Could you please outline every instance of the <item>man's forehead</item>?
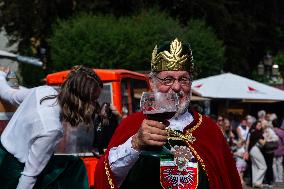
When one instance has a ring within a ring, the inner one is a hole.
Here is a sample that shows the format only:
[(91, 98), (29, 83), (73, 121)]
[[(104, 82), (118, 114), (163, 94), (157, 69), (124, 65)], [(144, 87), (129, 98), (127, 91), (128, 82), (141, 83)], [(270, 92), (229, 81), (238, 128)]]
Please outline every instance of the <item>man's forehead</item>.
[(186, 71), (162, 71), (158, 73), (158, 76), (163, 77), (171, 76), (174, 77), (185, 76), (189, 77), (191, 75)]

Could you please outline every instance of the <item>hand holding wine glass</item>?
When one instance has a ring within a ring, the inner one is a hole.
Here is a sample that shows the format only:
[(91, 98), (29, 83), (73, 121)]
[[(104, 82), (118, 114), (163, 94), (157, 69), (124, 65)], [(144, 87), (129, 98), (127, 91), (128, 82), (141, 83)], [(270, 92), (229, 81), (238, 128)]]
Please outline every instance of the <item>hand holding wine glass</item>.
[(177, 110), (178, 98), (176, 94), (172, 93), (148, 92), (144, 92), (141, 97), (140, 106), (141, 110), (147, 119), (144, 120), (138, 132), (134, 137), (133, 142), (134, 146), (137, 146), (137, 149), (144, 151), (140, 152), (145, 155), (146, 154), (153, 156), (158, 156), (161, 152), (161, 147), (166, 144), (167, 140), (168, 133), (166, 129), (167, 125), (167, 120), (174, 116)]

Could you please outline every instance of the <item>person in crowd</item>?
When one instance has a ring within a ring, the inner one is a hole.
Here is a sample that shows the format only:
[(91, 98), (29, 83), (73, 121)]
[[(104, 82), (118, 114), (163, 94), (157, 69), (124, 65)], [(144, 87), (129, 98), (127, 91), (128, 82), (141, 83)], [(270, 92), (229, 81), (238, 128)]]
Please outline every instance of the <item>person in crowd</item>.
[(49, 86), (41, 86), (29, 89), (12, 89), (7, 83), (6, 76), (9, 71), (7, 68), (0, 68), (0, 98), (10, 103), (19, 106), (1, 136), (0, 151), (0, 176), (1, 188), (34, 189), (48, 188), (59, 189), (63, 188), (74, 189), (85, 189), (89, 188), (86, 170), (83, 162), (79, 157), (71, 156), (53, 156), (56, 145), (63, 136), (63, 131), (62, 122), (69, 122), (71, 126), (75, 127), (80, 123), (91, 124), (94, 113), (96, 113), (95, 105), (103, 86), (102, 82), (95, 72), (91, 69), (84, 66), (74, 66), (61, 87), (57, 90)]
[(280, 123), (278, 119), (274, 119), (272, 122), (272, 124), (274, 128), (274, 130), (279, 139), (278, 142), (278, 148), (274, 150), (273, 168), (273, 172), (276, 184), (277, 182), (282, 183), (283, 181), (283, 165), (284, 147), (284, 130), (280, 128)]
[[(246, 142), (248, 141), (249, 132), (249, 128), (247, 122), (247, 116), (244, 118), (242, 118), (240, 123), (237, 127), (236, 129), (237, 139), (238, 141), (242, 141), (243, 145), (246, 146)], [(244, 155), (244, 159), (247, 160), (248, 160), (245, 156)], [(246, 167), (248, 167), (252, 166), (249, 164), (250, 165)], [(247, 162), (250, 163), (249, 161)], [(247, 172), (246, 173), (247, 175)]]
[(121, 117), (121, 116), (114, 106), (110, 105), (111, 104), (106, 102), (102, 104), (102, 105), (100, 113), (96, 116), (94, 123), (94, 139), (93, 146), (98, 149), (99, 154), (102, 155), (107, 147), (108, 144), (116, 128), (120, 121)]
[(220, 114), (217, 119), (217, 126), (219, 126), (220, 130), (222, 128), (224, 123), (224, 119), (222, 115), (221, 117)]
[[(153, 189), (182, 187), (189, 188), (200, 188), (205, 189), (209, 188), (220, 189), (241, 189), (242, 187), (232, 154), (222, 133), (220, 128), (209, 118), (198, 113), (190, 108), (190, 103), (191, 85), (193, 70), (193, 59), (191, 49), (188, 43), (183, 43), (177, 39), (170, 42), (165, 42), (155, 47), (152, 54), (151, 71), (149, 78), (151, 89), (155, 91), (167, 93), (176, 93), (179, 97), (179, 103), (177, 112), (173, 117), (163, 122), (147, 119), (142, 112), (135, 113), (123, 119), (117, 128), (112, 138), (104, 156), (101, 157), (97, 165), (95, 176), (95, 188), (98, 189), (118, 188)], [(161, 157), (142, 155), (150, 148), (161, 149), (165, 150), (167, 146), (172, 158), (164, 159)]]
[(245, 143), (245, 142), (247, 139), (249, 131), (249, 128), (248, 128), (246, 119), (242, 119), (241, 123), (240, 124), (237, 128), (237, 135), (239, 140), (243, 141), (244, 145)]
[(272, 121), (278, 118), (276, 114), (277, 113), (270, 113), (268, 120), (268, 121), (272, 123)]
[(232, 131), (232, 126), (231, 128), (230, 120), (228, 118), (224, 118), (224, 122), (222, 127), (222, 131), (224, 135), (227, 142), (232, 149), (234, 142), (234, 140), (235, 137)]
[(231, 123), (232, 129), (232, 131), (237, 138), (237, 130), (236, 132), (238, 125), (239, 127), (240, 121), (241, 123), (241, 118), (242, 116), (238, 113), (228, 112), (227, 116)]
[(266, 111), (264, 110), (260, 110), (260, 112), (259, 110), (257, 114), (258, 116), (258, 120), (262, 121), (265, 120), (266, 120)]
[(252, 127), (250, 131), (249, 139), (247, 143), (247, 151), (245, 156), (244, 156), (246, 160), (249, 156), (250, 157), (252, 169), (252, 186), (256, 188), (262, 188), (263, 186), (263, 182), (265, 174), (267, 167), (264, 157), (260, 149), (265, 143), (264, 137), (263, 136), (263, 132), (262, 125), (261, 121), (256, 121), (252, 126)]
[(284, 118), (282, 118), (282, 120), (280, 128), (284, 130)]
[(237, 142), (236, 140), (236, 150), (234, 151), (234, 155), (236, 162), (236, 166), (238, 170), (242, 185), (243, 184), (244, 184), (243, 174), (247, 167), (247, 164), (244, 158), (244, 155), (246, 151), (245, 152), (245, 147), (243, 142), (242, 140), (238, 140)]
[(246, 118), (246, 124), (249, 129), (250, 131), (250, 129), (255, 121), (256, 121), (256, 118), (251, 115), (247, 115)]
[[(264, 182), (265, 186), (272, 188), (273, 186), (274, 177), (273, 174), (273, 167), (274, 151), (277, 147), (279, 138), (278, 137), (274, 131), (270, 126), (269, 122), (263, 119), (262, 124), (263, 129), (264, 133), (263, 134), (265, 142), (264, 146), (262, 148), (262, 152), (264, 156), (266, 162), (267, 168), (265, 175)], [(277, 144), (272, 146), (268, 144), (270, 143), (271, 144)]]
[[(245, 157), (249, 155), (248, 154), (244, 156), (244, 160), (245, 159), (247, 164), (246, 169), (244, 172), (243, 176), (246, 180), (246, 184), (251, 185), (252, 185), (252, 171), (251, 160), (247, 157)], [(249, 128), (249, 132), (246, 138), (245, 147), (246, 152), (247, 150), (247, 144), (249, 141), (249, 137), (252, 126), (256, 121), (256, 118), (250, 115), (247, 115), (246, 118), (247, 127)]]

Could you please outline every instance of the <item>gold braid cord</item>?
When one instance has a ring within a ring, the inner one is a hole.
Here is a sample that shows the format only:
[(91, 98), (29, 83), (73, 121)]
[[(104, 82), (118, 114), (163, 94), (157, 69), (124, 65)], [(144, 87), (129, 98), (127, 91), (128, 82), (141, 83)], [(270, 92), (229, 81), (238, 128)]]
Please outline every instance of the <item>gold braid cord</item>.
[(109, 184), (112, 189), (115, 188), (114, 184), (110, 175), (110, 171), (109, 170), (107, 161), (106, 159), (104, 163), (105, 165), (105, 170), (108, 181)]
[(193, 135), (192, 132), (198, 128), (201, 125), (202, 121), (202, 115), (198, 113), (198, 121), (196, 125), (195, 125), (191, 128), (187, 130), (185, 135), (183, 134), (170, 129), (167, 129), (168, 135), (168, 140), (178, 140), (185, 141), (188, 146), (190, 149), (194, 154), (194, 155), (198, 160), (198, 161), (201, 165), (204, 171), (206, 172), (207, 176), (208, 176), (203, 159), (201, 158), (192, 146), (193, 142), (197, 140), (196, 139)]
[(181, 56), (182, 50), (182, 43), (176, 39), (170, 43), (170, 52), (165, 50), (157, 54), (157, 47), (156, 45), (152, 53), (152, 58), (151, 63), (152, 71), (173, 71), (188, 70), (189, 65), (186, 65), (192, 63), (193, 59), (191, 49), (188, 54), (182, 55)]
[(207, 172), (205, 164), (203, 160), (194, 149), (189, 143), (190, 142), (186, 142), (191, 151), (193, 152), (195, 157), (197, 158), (199, 163), (200, 163), (208, 178), (209, 181), (209, 176)]

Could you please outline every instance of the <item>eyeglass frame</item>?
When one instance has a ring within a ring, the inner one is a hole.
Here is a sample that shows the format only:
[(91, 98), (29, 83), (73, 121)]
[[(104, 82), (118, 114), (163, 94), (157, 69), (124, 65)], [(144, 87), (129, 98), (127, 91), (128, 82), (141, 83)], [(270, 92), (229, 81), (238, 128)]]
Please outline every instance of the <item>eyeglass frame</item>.
[[(154, 77), (158, 79), (159, 82), (166, 86), (171, 86), (175, 83), (176, 79), (180, 85), (185, 86), (189, 86), (189, 84), (190, 84), (192, 80), (191, 77), (185, 77), (183, 76), (179, 78), (175, 78), (170, 76), (170, 77), (168, 76), (164, 78), (161, 78), (156, 75)], [(168, 80), (171, 79), (170, 83), (167, 84), (165, 83), (168, 78)], [(187, 83), (182, 83), (182, 79), (186, 79), (183, 81)]]

